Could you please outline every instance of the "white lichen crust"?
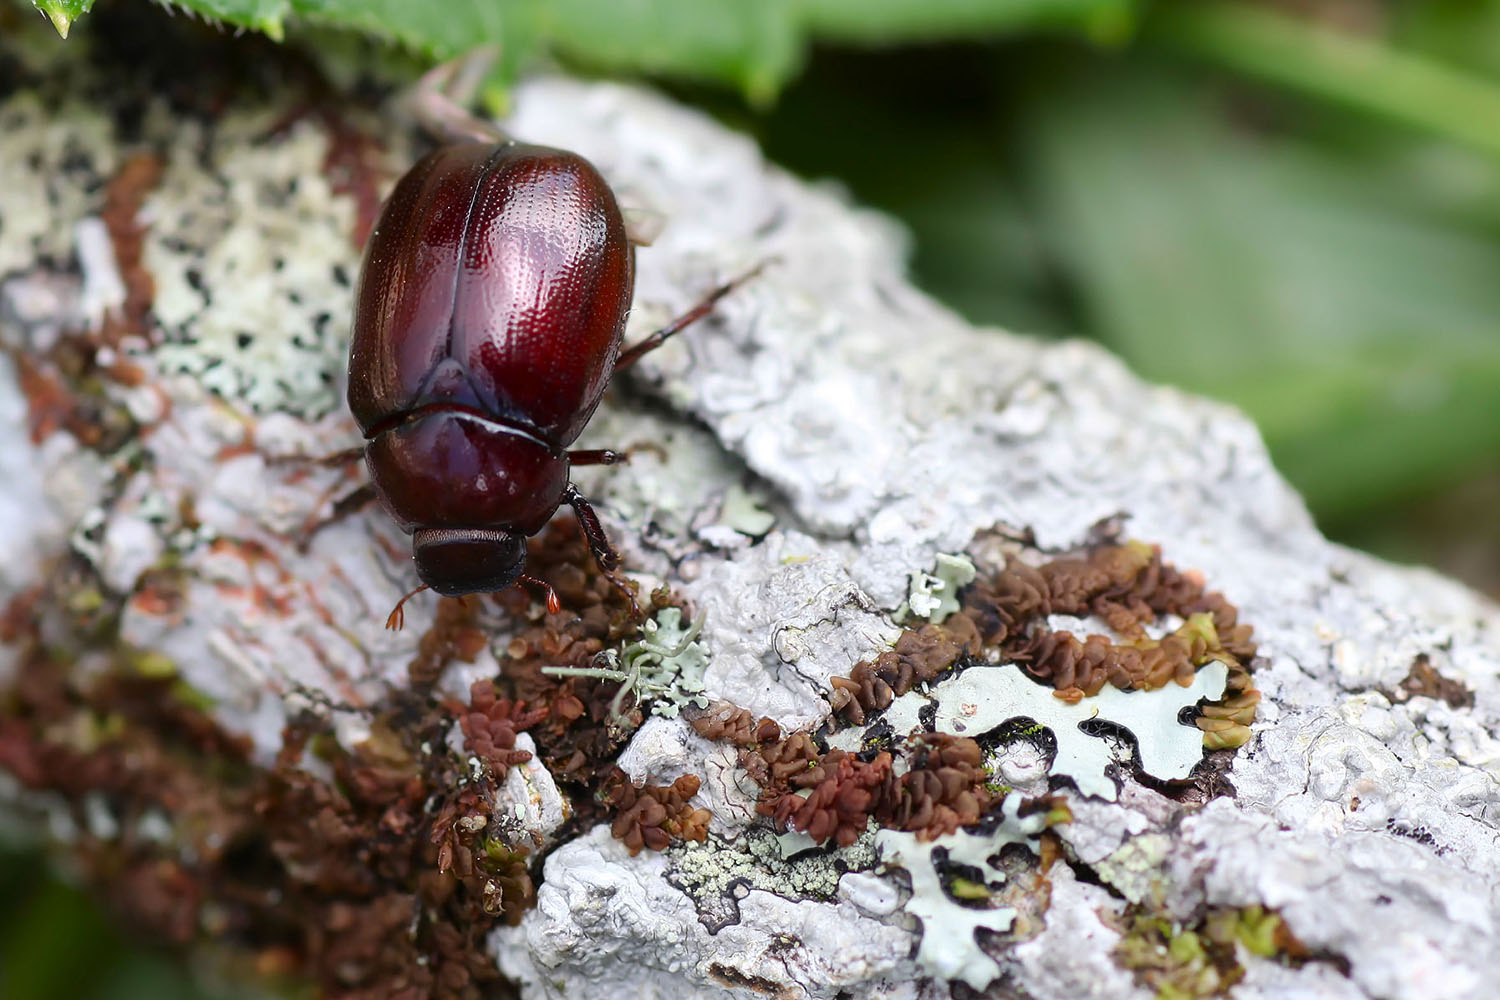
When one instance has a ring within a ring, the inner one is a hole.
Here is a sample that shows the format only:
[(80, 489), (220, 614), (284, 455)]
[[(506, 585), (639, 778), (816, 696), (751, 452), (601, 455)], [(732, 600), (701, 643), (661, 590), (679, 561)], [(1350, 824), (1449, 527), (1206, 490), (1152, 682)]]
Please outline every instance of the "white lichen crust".
[(310, 120), (295, 123), (270, 142), (263, 139), (277, 124), (272, 109), (256, 114), (231, 114), (220, 120), (209, 143), (189, 129), (171, 143), (162, 181), (142, 208), (142, 219), (150, 225), (143, 260), (155, 283), (154, 311), (163, 342), (151, 353), (161, 372), (188, 374), (214, 394), (234, 400), (255, 415), (276, 411), (314, 418), (341, 408), (340, 379), (335, 377), (347, 352), (347, 314), (357, 272), (358, 248), (352, 241), (356, 209), (352, 198), (336, 196), (322, 171), (330, 137)]
[[(644, 360), (605, 401), (581, 448), (664, 441), (671, 454), (580, 475), (634, 573), (671, 584), (703, 618), (701, 657), (677, 638), (639, 662), (683, 698), (726, 699), (791, 730), (828, 723), (830, 680), (890, 645), (901, 603), (920, 616), (950, 611), (933, 570), (940, 552), (994, 565), (983, 533), (998, 526), (1047, 550), (1078, 546), (1098, 520), (1124, 513), (1126, 530), (1221, 590), (1256, 629), (1261, 707), (1253, 739), (1227, 766), (1228, 794), (1205, 803), (1140, 780), (1077, 722), (1092, 713), (1129, 731), (1147, 775), (1181, 780), (1198, 758), (1201, 735), (1177, 714), (1223, 688), (1222, 666), (1205, 666), (1193, 688), (1105, 696), (1072, 709), (1007, 665), (972, 666), (891, 707), (887, 726), (959, 725), (945, 691), (990, 725), (1031, 717), (1057, 740), (1050, 778), (1069, 800), (1047, 907), (1011, 940), (973, 932), (1006, 925), (1001, 906), (962, 912), (922, 845), (902, 834), (877, 833), (889, 871), (866, 845), (773, 858), (733, 750), (701, 739), (681, 717), (650, 717), (619, 762), (637, 782), (697, 773), (715, 825), (706, 845), (631, 857), (602, 825), (562, 842), (546, 859), (535, 910), (488, 942), (527, 998), (941, 998), (949, 976), (1035, 998), (1150, 996), (1116, 961), (1127, 899), (1189, 923), (1211, 907), (1272, 907), (1312, 955), (1299, 966), (1248, 955), (1240, 996), (1487, 997), (1499, 978), (1500, 610), (1434, 575), (1391, 568), (1322, 540), (1243, 416), (1175, 390), (1145, 386), (1097, 347), (1045, 344), (963, 324), (906, 282), (903, 239), (890, 222), (765, 164), (749, 140), (640, 89), (542, 78), (515, 94), (514, 134), (588, 155), (618, 190), (669, 218), (660, 239), (639, 253), (632, 340), (688, 307), (714, 284), (766, 260), (774, 262), (701, 324)], [(360, 440), (338, 400), (357, 251), (349, 235), (356, 207), (320, 178), (329, 135), (311, 118), (281, 128), (293, 99), (284, 93), (263, 106), (233, 106), (210, 128), (151, 110), (130, 142), (173, 152), (142, 213), (157, 302), (145, 337), (123, 348), (146, 378), (106, 389), (140, 426), (121, 452), (89, 452), (60, 427), (33, 443), (15, 365), (0, 359), (0, 601), (28, 591), (69, 546), (122, 605), (122, 644), (211, 703), (214, 719), (270, 763), (289, 717), (307, 709), (331, 715), (346, 742), (366, 735), (362, 709), (401, 685), (434, 605), (416, 599), (399, 634), (381, 622), (413, 580), (406, 539), (374, 508), (301, 537), (363, 473), (286, 458), (327, 455)], [(75, 104), (44, 108), (23, 91), (0, 103), (8, 150), (38, 150), (41, 178), (8, 158), (0, 167), (0, 337), (9, 351), (35, 351), (118, 296), (98, 247), (98, 184), (120, 162), (122, 142), (107, 116)], [(552, 783), (530, 767), (503, 791), (512, 843), (566, 831)], [(1418, 654), (1475, 694), (1472, 708), (1394, 695)], [(500, 670), (489, 650), (444, 675), (442, 689), (464, 699), (469, 682)], [(1040, 760), (993, 757), (997, 783), (1045, 782)], [(510, 622), (486, 611), (493, 650), (504, 653)], [(408, 136), (392, 135), (391, 158), (406, 156)]]

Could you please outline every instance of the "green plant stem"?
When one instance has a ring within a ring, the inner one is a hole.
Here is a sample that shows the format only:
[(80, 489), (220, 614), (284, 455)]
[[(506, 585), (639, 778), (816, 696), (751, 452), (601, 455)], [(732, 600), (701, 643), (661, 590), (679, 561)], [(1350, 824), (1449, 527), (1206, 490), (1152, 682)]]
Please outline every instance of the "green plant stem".
[(1376, 41), (1352, 37), (1265, 8), (1239, 3), (1206, 3), (1201, 0), (1160, 4), (1142, 26), (1142, 37), (1158, 40), (1186, 53), (1313, 96), (1407, 124), (1500, 158), (1500, 87), (1427, 58), (1397, 50)]

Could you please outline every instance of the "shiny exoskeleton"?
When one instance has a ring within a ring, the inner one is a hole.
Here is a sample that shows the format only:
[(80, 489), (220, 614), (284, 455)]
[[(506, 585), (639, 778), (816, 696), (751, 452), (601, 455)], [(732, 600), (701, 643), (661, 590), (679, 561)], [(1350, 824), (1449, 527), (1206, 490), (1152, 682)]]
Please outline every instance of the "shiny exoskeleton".
[(619, 562), (589, 504), (569, 482), (572, 464), (609, 464), (624, 457), (615, 451), (567, 451), (593, 415), (611, 376), (711, 309), (734, 285), (719, 288), (686, 315), (622, 354), (622, 336), (633, 293), (633, 248), (616, 198), (597, 170), (577, 154), (536, 145), (476, 142), (445, 145), (423, 158), (401, 179), (384, 207), (366, 249), (356, 300), (349, 368), (348, 403), (367, 441), (365, 455), (375, 493), (401, 527), (412, 535), (415, 565), (422, 584), (446, 596), (495, 591), (523, 581), (551, 590), (524, 575), (526, 537), (539, 531), (564, 502), (575, 509), (601, 568), (611, 573)]

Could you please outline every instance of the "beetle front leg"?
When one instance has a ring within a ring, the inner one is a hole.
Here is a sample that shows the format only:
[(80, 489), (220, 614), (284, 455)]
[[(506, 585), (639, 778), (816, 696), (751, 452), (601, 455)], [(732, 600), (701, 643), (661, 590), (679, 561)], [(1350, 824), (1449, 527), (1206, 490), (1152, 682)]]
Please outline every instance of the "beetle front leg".
[[(304, 520), (295, 537), (298, 551), (307, 552), (314, 536), (323, 529), (345, 519), (361, 510), (377, 499), (377, 494), (373, 484), (366, 483), (335, 499), (332, 491), (321, 498), (317, 507)], [(321, 515), (322, 507), (333, 498), (332, 511), (326, 516)]]
[(637, 362), (641, 357), (665, 343), (669, 338), (708, 314), (721, 299), (757, 276), (773, 259), (762, 261), (749, 271), (713, 289), (694, 307), (667, 325), (621, 353), (617, 359), (613, 370), (616, 374)]
[(644, 614), (638, 603), (632, 586), (616, 573), (621, 561), (618, 552), (612, 547), (592, 506), (577, 490), (573, 485), (569, 483), (562, 498), (575, 512), (596, 561), (609, 581), (628, 600), (632, 618), (638, 620), (644, 618)]
[(295, 454), (270, 456), (266, 463), (271, 466), (315, 465), (327, 468), (340, 468), (350, 466), (363, 459), (367, 445), (362, 443), (358, 446), (321, 456)]
[[(297, 550), (306, 553), (314, 536), (324, 528), (344, 519), (360, 510), (378, 498), (374, 486), (367, 482), (346, 492), (340, 497), (341, 486), (336, 484), (325, 491), (294, 535)], [(271, 467), (302, 466), (310, 465), (351, 471), (350, 467), (364, 459), (365, 446), (356, 447), (324, 456), (288, 455), (271, 457), (267, 462)], [(332, 505), (330, 514), (325, 516), (321, 513), (331, 501)]]
[(580, 494), (574, 486), (570, 483), (564, 492), (562, 500), (574, 510), (596, 561), (606, 573), (611, 573), (620, 565), (620, 557), (609, 541), (596, 513), (589, 501)]

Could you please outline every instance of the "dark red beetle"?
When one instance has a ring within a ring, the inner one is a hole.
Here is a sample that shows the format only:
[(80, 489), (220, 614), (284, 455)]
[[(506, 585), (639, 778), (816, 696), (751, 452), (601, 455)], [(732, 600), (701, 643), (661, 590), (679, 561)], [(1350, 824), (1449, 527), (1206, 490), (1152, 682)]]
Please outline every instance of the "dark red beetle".
[[(723, 286), (678, 320), (622, 353), (622, 336), (633, 293), (633, 246), (612, 190), (592, 165), (571, 152), (512, 142), (440, 99), (431, 104), (446, 136), (469, 140), (440, 147), (420, 161), (396, 184), (369, 239), (357, 292), (349, 366), (348, 403), (367, 441), (364, 454), (376, 496), (413, 541), (413, 557), (423, 586), (449, 596), (500, 590), (520, 581), (543, 589), (553, 611), (558, 607), (550, 586), (525, 575), (526, 537), (539, 531), (564, 502), (576, 511), (598, 564), (611, 575), (619, 562), (590, 504), (569, 481), (571, 465), (610, 464), (624, 458), (618, 451), (568, 451), (591, 418), (611, 377), (705, 313), (738, 282)], [(400, 603), (386, 624), (400, 628)]]

